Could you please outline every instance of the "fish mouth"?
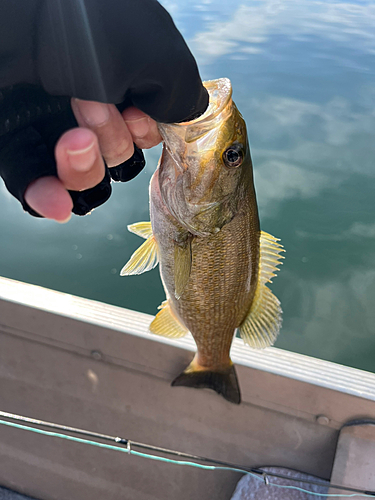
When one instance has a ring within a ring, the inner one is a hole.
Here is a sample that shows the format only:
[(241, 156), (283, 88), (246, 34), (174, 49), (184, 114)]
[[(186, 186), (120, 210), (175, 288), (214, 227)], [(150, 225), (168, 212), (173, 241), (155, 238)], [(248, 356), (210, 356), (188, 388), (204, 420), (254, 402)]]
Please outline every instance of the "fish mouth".
[(200, 116), (192, 121), (184, 122), (180, 122), (173, 125), (185, 127), (192, 125), (201, 124), (212, 120), (217, 117), (226, 106), (231, 98), (232, 94), (232, 89), (230, 80), (227, 78), (220, 78), (222, 79), (211, 80), (203, 82), (203, 84), (209, 94), (209, 105), (205, 112)]
[(203, 83), (209, 94), (209, 104), (207, 109), (203, 115), (191, 121), (171, 124), (158, 124), (158, 128), (163, 140), (167, 145), (173, 141), (170, 136), (173, 135), (177, 136), (185, 142), (190, 143), (195, 141), (209, 132), (225, 120), (226, 114), (230, 114), (232, 108), (227, 104), (231, 102), (232, 92), (231, 82), (228, 77), (204, 82)]

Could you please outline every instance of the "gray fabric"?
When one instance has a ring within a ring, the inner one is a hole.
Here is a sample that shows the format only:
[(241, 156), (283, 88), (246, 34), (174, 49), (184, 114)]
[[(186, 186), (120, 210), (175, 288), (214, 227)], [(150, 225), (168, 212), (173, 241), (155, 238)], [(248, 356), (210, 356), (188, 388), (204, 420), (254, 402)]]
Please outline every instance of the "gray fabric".
[(0, 500), (36, 500), (32, 498), (31, 497), (25, 496), (10, 490), (9, 489), (0, 487)]
[[(285, 489), (274, 486), (265, 484), (264, 480), (250, 475), (244, 475), (237, 485), (231, 500), (312, 500), (312, 496), (306, 493), (293, 489)], [(293, 486), (324, 495), (328, 492), (328, 481), (321, 481), (327, 483), (327, 487), (306, 484), (302, 482), (303, 479), (320, 480), (320, 479), (310, 475), (283, 468), (275, 467), (262, 467), (263, 471), (272, 472), (285, 475), (289, 477), (298, 478), (301, 482), (289, 481), (285, 479), (273, 478), (269, 478), (270, 482), (279, 485)], [(319, 497), (319, 500), (325, 500), (327, 497)]]

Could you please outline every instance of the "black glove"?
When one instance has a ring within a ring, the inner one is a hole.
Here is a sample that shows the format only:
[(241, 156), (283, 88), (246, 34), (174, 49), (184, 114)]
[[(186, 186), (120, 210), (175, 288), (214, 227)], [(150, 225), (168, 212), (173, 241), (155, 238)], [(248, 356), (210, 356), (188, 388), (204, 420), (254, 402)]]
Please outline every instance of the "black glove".
[[(71, 108), (69, 98), (60, 98), (48, 95), (44, 90), (37, 87), (27, 86), (15, 86), (3, 90), (0, 94), (0, 115), (3, 119), (0, 129), (0, 174), (3, 178), (7, 188), (22, 204), (24, 210), (35, 216), (40, 217), (25, 201), (24, 194), (29, 184), (38, 178), (52, 175), (57, 176), (56, 166), (54, 158), (54, 147), (59, 138), (65, 131), (78, 125)], [(133, 179), (145, 167), (145, 160), (142, 151), (134, 144), (134, 154), (130, 159), (119, 165), (110, 169), (106, 168), (103, 180), (96, 186), (90, 189), (82, 191), (69, 191), (73, 202), (73, 213), (80, 215), (85, 215), (98, 206), (107, 201), (111, 194), (111, 179), (124, 182)]]
[[(14, 0), (3, 5), (0, 20), (0, 61), (0, 96), (0, 172), (9, 190), (30, 214), (37, 215), (25, 202), (24, 193), (29, 184), (40, 177), (56, 174), (54, 147), (60, 136), (67, 130), (77, 126), (70, 104), (70, 96), (116, 104), (120, 111), (134, 105), (159, 122), (174, 122), (192, 119), (205, 111), (208, 103), (208, 95), (201, 82), (195, 61), (184, 41), (167, 12), (154, 0), (84, 0), (28, 0)], [(73, 212), (83, 215), (108, 199), (111, 193), (110, 175), (116, 180), (130, 180), (145, 166), (142, 152), (136, 148), (134, 156), (122, 165), (107, 170), (104, 179), (98, 186), (83, 192), (70, 192), (74, 205)]]

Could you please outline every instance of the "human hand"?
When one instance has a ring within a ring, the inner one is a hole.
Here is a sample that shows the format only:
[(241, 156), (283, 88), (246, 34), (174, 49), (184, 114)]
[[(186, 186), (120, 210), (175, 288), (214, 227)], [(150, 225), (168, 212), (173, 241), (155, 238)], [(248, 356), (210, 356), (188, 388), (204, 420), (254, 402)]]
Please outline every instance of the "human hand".
[[(192, 120), (203, 113), (208, 105), (208, 94), (202, 83), (194, 57), (165, 9), (156, 0), (108, 0), (104, 9), (102, 0), (92, 0), (85, 2), (31, 2), (26, 9), (23, 0), (12, 0), (2, 14), (0, 38), (4, 62), (0, 67), (0, 174), (9, 192), (19, 200), (25, 210), (35, 217), (39, 215), (61, 221), (67, 220), (71, 212), (84, 215), (107, 200), (111, 193), (110, 179), (129, 180), (139, 173), (145, 161), (139, 149), (131, 159), (132, 141), (141, 148), (150, 147), (160, 141), (155, 122), (168, 123)], [(110, 117), (102, 123), (92, 122), (92, 117), (104, 112)], [(117, 161), (126, 159), (125, 163), (113, 168)], [(71, 107), (71, 95), (87, 101), (73, 99)], [(148, 131), (138, 131), (148, 125)], [(104, 167), (103, 157), (110, 168)]]
[(65, 222), (70, 219), (73, 206), (73, 201), (67, 190), (80, 191), (92, 188), (101, 182), (105, 173), (104, 158), (108, 167), (114, 167), (128, 160), (134, 153), (133, 142), (141, 149), (148, 149), (158, 144), (161, 140), (155, 121), (135, 107), (126, 108), (121, 114), (113, 104), (105, 104), (97, 102), (72, 99), (72, 108), (79, 127), (71, 129), (64, 133), (58, 141), (55, 148), (55, 155), (57, 170), (57, 177), (53, 176), (41, 177), (30, 184), (25, 193), (24, 198), (28, 205), (39, 214), (46, 218), (53, 219), (59, 222)]

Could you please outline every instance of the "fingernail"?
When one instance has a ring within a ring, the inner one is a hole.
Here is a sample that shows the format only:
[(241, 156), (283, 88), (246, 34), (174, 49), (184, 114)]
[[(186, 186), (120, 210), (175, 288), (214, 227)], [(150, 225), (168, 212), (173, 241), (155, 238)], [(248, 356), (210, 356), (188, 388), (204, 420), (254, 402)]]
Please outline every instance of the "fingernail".
[(57, 222), (61, 224), (64, 224), (68, 222), (71, 218), (71, 214), (72, 215), (71, 213), (66, 219), (62, 220), (56, 220), (55, 218), (56, 222)]
[(79, 109), (79, 111), (84, 121), (90, 126), (98, 126), (103, 125), (109, 120), (110, 114), (108, 105), (103, 103), (91, 101), (86, 101), (78, 99), (74, 99)]
[(96, 159), (96, 151), (94, 147), (95, 143), (94, 140), (90, 145), (85, 148), (78, 150), (67, 150), (68, 155), (72, 168), (78, 171), (83, 172), (90, 170)]
[(145, 118), (141, 118), (137, 120), (132, 121), (128, 121), (129, 124), (131, 128), (131, 133), (135, 135), (135, 136), (139, 138), (143, 138), (148, 132), (149, 130), (149, 120), (146, 116)]

